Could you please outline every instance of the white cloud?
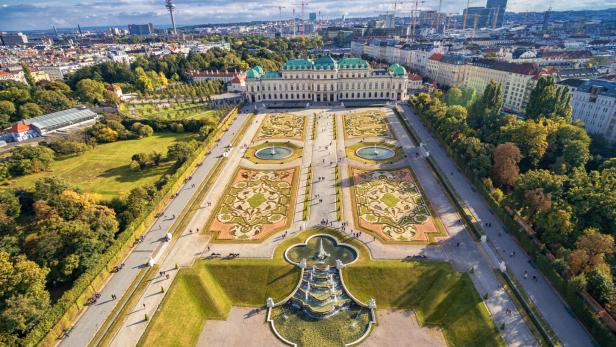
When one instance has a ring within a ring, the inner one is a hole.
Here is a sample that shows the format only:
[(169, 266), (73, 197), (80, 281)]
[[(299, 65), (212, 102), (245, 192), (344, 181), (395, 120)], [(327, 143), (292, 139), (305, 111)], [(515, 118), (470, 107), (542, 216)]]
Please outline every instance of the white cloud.
[[(0, 14), (0, 30), (46, 28), (55, 23), (55, 18), (63, 18), (64, 25), (73, 26), (80, 25), (125, 25), (131, 23), (139, 23), (152, 22), (156, 24), (168, 24), (168, 15), (165, 9), (163, 0), (43, 0), (36, 2), (21, 0), (4, 0)], [(278, 5), (285, 6), (282, 17), (291, 18), (292, 6), (296, 6), (296, 16), (300, 15), (300, 8), (295, 4), (300, 0), (208, 0), (176, 0), (177, 21), (179, 25), (227, 22), (236, 22), (250, 20), (267, 20), (279, 18)], [(305, 11), (305, 16), (310, 12), (320, 12), (323, 18), (341, 17), (344, 13), (347, 17), (371, 16), (393, 10), (393, 5), (373, 0), (312, 0)], [(579, 0), (574, 2), (552, 1), (554, 10), (585, 9), (594, 9), (616, 7), (616, 0)], [(526, 11), (545, 11), (547, 6), (547, 1), (526, 0), (509, 0), (508, 10), (517, 12)], [(452, 0), (444, 2), (442, 11), (452, 13), (460, 13), (466, 5), (466, 0)], [(407, 0), (398, 6), (398, 15), (409, 15), (415, 1)], [(424, 9), (437, 9), (438, 1), (425, 2)], [(471, 6), (483, 6), (487, 0), (471, 0)], [(33, 21), (32, 17), (41, 19)]]

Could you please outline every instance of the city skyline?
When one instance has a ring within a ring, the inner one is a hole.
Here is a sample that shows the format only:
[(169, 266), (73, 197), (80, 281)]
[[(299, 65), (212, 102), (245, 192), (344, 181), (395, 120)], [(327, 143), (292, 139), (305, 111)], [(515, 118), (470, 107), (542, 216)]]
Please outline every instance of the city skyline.
[[(169, 15), (163, 0), (113, 0), (63, 1), (51, 0), (34, 3), (21, 0), (2, 0), (0, 4), (0, 29), (9, 31), (47, 29), (53, 27), (74, 27), (80, 24), (87, 26), (125, 26), (132, 23), (146, 23), (151, 22), (157, 25), (169, 25)], [(292, 2), (264, 1), (215, 0), (207, 3), (195, 0), (177, 0), (176, 18), (178, 26), (215, 23), (243, 22), (261, 20), (279, 20), (279, 5), (286, 6), (282, 14), (283, 18), (292, 18)], [(323, 18), (355, 17), (370, 16), (393, 11), (393, 3), (375, 5), (371, 0), (340, 0), (333, 6), (331, 0), (315, 0), (310, 2), (305, 12), (306, 19), (309, 12), (320, 12)], [(582, 0), (574, 3), (552, 2), (552, 9), (556, 11), (565, 10), (593, 10), (616, 7), (616, 0)], [(547, 3), (539, 3), (528, 0), (514, 0), (508, 2), (507, 12), (521, 12), (532, 11), (541, 12), (547, 9)], [(461, 13), (466, 4), (465, 0), (443, 2), (442, 11), (448, 13)], [(408, 16), (411, 8), (411, 1), (398, 6), (397, 16)], [(421, 9), (438, 9), (438, 1), (425, 2)], [(485, 6), (485, 1), (481, 0), (470, 1), (470, 6)], [(31, 18), (45, 18), (44, 20), (32, 21)], [(300, 10), (297, 5), (296, 16), (300, 16)]]

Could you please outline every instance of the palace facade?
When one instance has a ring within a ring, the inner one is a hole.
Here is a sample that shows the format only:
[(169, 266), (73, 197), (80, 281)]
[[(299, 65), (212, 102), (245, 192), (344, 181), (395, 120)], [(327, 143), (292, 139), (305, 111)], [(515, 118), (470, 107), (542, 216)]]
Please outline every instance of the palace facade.
[(398, 101), (407, 98), (408, 75), (405, 68), (398, 64), (393, 64), (387, 69), (373, 69), (366, 60), (355, 58), (344, 58), (338, 61), (329, 56), (323, 56), (314, 61), (309, 59), (297, 59), (286, 61), (281, 71), (272, 71), (264, 72), (262, 68), (257, 66), (249, 70), (246, 75), (247, 98), (249, 102), (281, 102), (285, 101), (310, 103), (317, 102), (372, 101)]

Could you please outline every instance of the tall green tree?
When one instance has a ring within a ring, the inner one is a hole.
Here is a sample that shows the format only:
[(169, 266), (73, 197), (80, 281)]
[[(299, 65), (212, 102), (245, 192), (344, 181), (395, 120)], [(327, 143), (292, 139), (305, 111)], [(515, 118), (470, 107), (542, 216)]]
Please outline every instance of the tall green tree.
[(540, 78), (531, 93), (525, 114), (527, 119), (537, 119), (541, 117), (553, 118), (559, 116), (571, 121), (571, 117), (570, 94), (568, 88), (558, 88), (554, 77), (550, 76), (545, 76)]
[(485, 134), (493, 132), (500, 126), (501, 122), (500, 117), (503, 101), (503, 85), (492, 81), (486, 86), (484, 94), (474, 102), (469, 111), (468, 124), (472, 129), (480, 129), (481, 133)]
[(45, 290), (46, 278), (49, 270), (38, 266), (35, 262), (29, 260), (23, 256), (12, 257), (4, 251), (0, 251), (0, 336), (7, 334), (11, 334), (20, 335), (28, 331), (36, 322), (39, 317), (48, 309), (50, 301), (49, 293)]
[(84, 79), (77, 82), (75, 93), (79, 99), (83, 102), (91, 104), (102, 104), (105, 100), (104, 93), (106, 89), (103, 83), (90, 79)]

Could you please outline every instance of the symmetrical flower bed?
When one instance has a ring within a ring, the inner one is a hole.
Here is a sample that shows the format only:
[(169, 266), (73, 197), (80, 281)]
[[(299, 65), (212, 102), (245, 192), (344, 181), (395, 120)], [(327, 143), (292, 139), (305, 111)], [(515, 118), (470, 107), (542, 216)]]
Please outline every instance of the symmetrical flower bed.
[(354, 138), (377, 137), (381, 137), (394, 138), (390, 130), (387, 122), (382, 111), (367, 111), (365, 112), (361, 112), (346, 114), (344, 116), (345, 137), (349, 139)]
[(303, 116), (291, 113), (277, 113), (273, 114), (270, 114), (265, 117), (254, 139), (256, 141), (274, 139), (286, 139), (303, 140), (304, 138), (305, 119)]
[(405, 168), (393, 170), (385, 170), (367, 171), (354, 168), (350, 168), (353, 181), (352, 195), (356, 226), (367, 231), (374, 233), (382, 239), (388, 241), (419, 242), (432, 242), (436, 237), (445, 236), (444, 232), (439, 231), (432, 216), (429, 206), (416, 183), (410, 168)]
[(218, 234), (218, 240), (261, 240), (273, 233), (287, 228), (291, 222), (295, 203), (295, 196), (298, 174), (297, 168), (282, 170), (253, 170), (240, 168), (232, 182), (227, 188), (210, 223), (208, 230)]

